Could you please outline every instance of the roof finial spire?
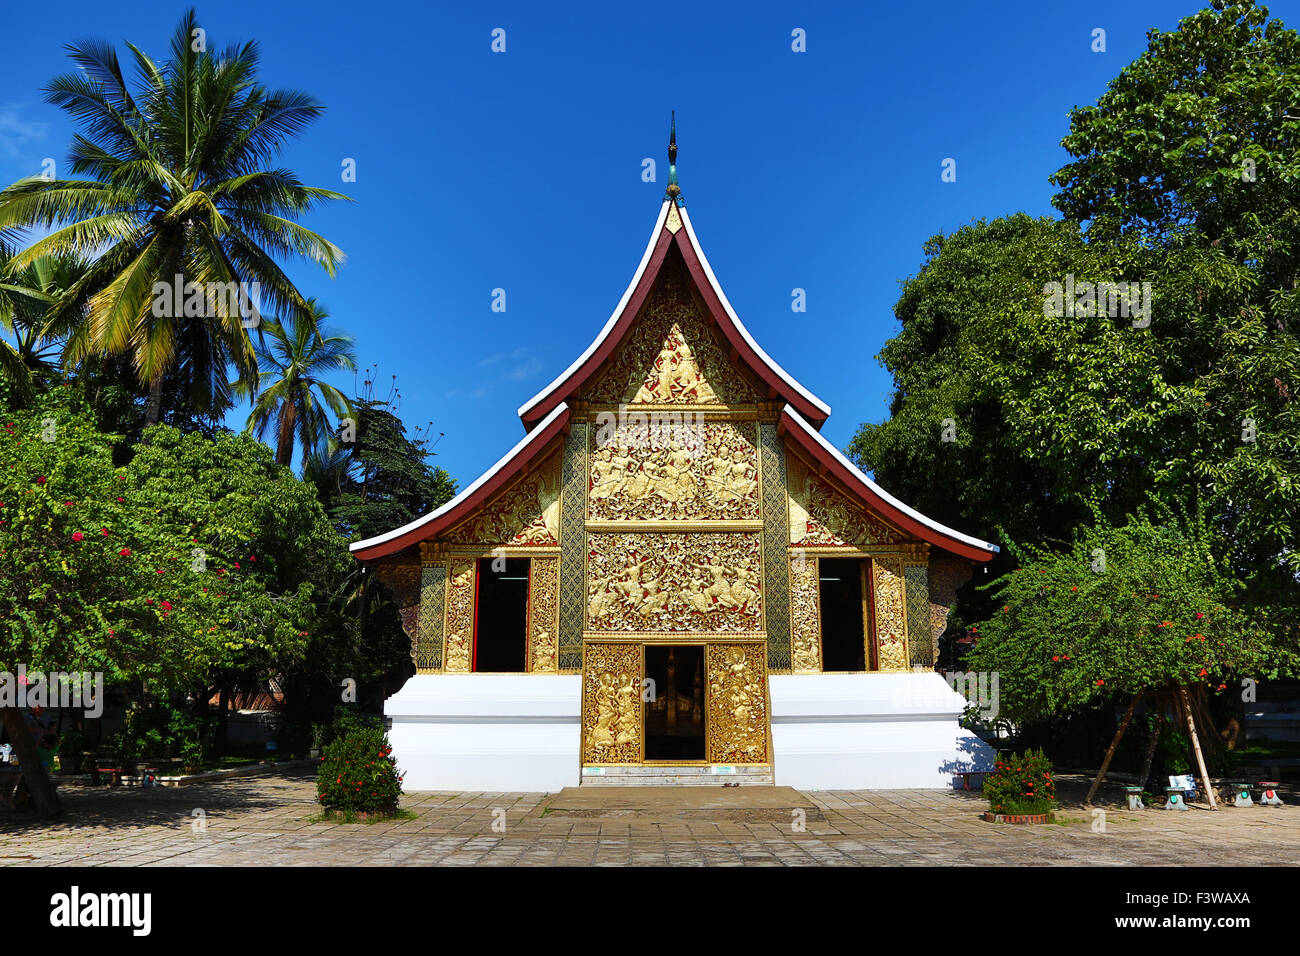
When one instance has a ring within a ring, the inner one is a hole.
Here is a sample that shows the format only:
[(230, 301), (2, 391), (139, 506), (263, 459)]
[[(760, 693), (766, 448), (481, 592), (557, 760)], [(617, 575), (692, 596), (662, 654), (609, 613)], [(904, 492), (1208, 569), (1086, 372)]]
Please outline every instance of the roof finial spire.
[(669, 164), (669, 182), (666, 190), (668, 198), (677, 201), (680, 196), (680, 189), (677, 182), (676, 162), (677, 150), (675, 128), (675, 110), (673, 110), (670, 131), (670, 141), (668, 150)]

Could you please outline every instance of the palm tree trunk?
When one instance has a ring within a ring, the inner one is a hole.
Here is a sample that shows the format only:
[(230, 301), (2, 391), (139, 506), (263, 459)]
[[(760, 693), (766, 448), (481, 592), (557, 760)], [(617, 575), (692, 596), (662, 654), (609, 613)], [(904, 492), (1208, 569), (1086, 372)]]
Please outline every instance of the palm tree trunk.
[(294, 428), (296, 417), (296, 407), (287, 401), (280, 419), (277, 446), (276, 463), (288, 467), (291, 463), (294, 445)]
[(161, 407), (162, 374), (157, 374), (150, 384), (149, 394), (145, 414), (145, 428), (159, 422)]
[(0, 707), (0, 717), (20, 762), (24, 781), (32, 799), (39, 817), (46, 819), (59, 815), (62, 811), (61, 804), (47, 772), (40, 762), (36, 744), (26, 726), (19, 707)]

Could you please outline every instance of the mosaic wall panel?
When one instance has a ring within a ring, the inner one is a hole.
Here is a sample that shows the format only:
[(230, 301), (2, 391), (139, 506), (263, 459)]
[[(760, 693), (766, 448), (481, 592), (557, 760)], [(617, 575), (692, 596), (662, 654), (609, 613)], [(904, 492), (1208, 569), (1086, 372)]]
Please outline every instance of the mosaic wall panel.
[[(588, 500), (591, 520), (708, 520), (729, 519), (754, 520), (759, 518), (758, 456), (754, 423), (703, 420), (689, 413), (685, 416), (672, 412), (643, 412), (614, 417), (594, 428)], [(676, 415), (677, 421), (665, 421), (660, 415)]]
[(793, 651), (793, 672), (798, 673), (819, 673), (822, 669), (821, 655), (820, 596), (818, 560), (814, 557), (795, 555), (790, 558), (789, 564)]
[(767, 686), (763, 644), (730, 645), (712, 644), (706, 647), (706, 668), (708, 676), (708, 709), (707, 732), (709, 761), (721, 764), (764, 764), (769, 763)]
[(717, 345), (699, 306), (691, 296), (688, 278), (682, 268), (663, 270), (629, 336), (611, 363), (582, 397), (588, 401), (611, 404), (684, 404), (707, 405), (755, 403), (763, 398), (730, 361), (727, 352)]
[(768, 666), (778, 672), (788, 672), (792, 665), (791, 646), (790, 581), (787, 564), (787, 543), (789, 539), (785, 448), (774, 423), (764, 423), (759, 426), (761, 450), (764, 527), (763, 541), (765, 617), (768, 640)]
[(475, 597), (476, 560), (453, 560), (450, 565), (450, 576), (447, 588), (447, 603), (444, 630), (446, 634), (444, 658), (444, 672), (449, 673), (467, 673), (471, 671)]
[(926, 564), (905, 563), (903, 569), (907, 610), (907, 641), (909, 656), (909, 664), (913, 667), (932, 667), (937, 657), (937, 646), (930, 627), (930, 608), (928, 590), (928, 568)]
[(418, 619), (418, 637), (416, 647), (416, 664), (418, 672), (434, 672), (441, 669), (444, 639), (443, 631), (445, 598), (445, 588), (447, 569), (444, 563), (424, 565), (422, 571), (421, 594)]
[(594, 631), (762, 631), (760, 533), (656, 533), (593, 533), (589, 535), (589, 580), (587, 584), (587, 629)]
[(563, 505), (561, 511), (561, 534), (558, 655), (560, 672), (576, 672), (582, 668), (584, 617), (587, 603), (585, 518), (586, 510), (585, 494), (588, 480), (587, 454), (589, 425), (584, 422), (573, 422), (566, 440), (563, 452)]
[(636, 644), (613, 644), (591, 643), (585, 649), (586, 658), (583, 684), (583, 764), (635, 764), (641, 762), (642, 686), (642, 647)]
[(871, 566), (874, 577), (876, 632), (879, 666), (880, 671), (901, 671), (909, 669), (906, 645), (904, 583), (901, 558), (881, 556), (872, 559)]
[(841, 546), (856, 547), (899, 542), (903, 537), (878, 518), (823, 479), (816, 476), (798, 456), (790, 454), (787, 464), (789, 503), (790, 543), (808, 546)]
[(444, 540), (457, 544), (481, 544), (493, 546), (553, 546), (559, 543), (561, 457), (558, 451), (533, 471), (521, 478), (471, 518), (447, 534)]
[(529, 600), (529, 645), (527, 657), (530, 670), (535, 673), (555, 673), (558, 669), (559, 577), (559, 558), (536, 557), (531, 560)]

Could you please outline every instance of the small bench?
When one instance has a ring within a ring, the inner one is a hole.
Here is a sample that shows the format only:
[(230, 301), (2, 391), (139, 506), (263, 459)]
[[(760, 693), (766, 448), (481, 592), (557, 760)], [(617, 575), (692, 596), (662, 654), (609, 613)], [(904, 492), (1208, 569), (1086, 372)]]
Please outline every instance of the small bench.
[(978, 776), (978, 782), (981, 788), (984, 776), (985, 776), (993, 771), (988, 770), (972, 770), (968, 771), (954, 771), (953, 776), (962, 778), (962, 790), (971, 790), (970, 781), (971, 776)]
[(116, 768), (102, 767), (95, 765), (91, 773), (91, 781), (92, 785), (98, 785), (101, 783), (100, 774), (106, 774), (110, 775), (110, 781), (108, 785), (112, 787), (120, 786), (122, 776), (127, 772), (121, 768)]

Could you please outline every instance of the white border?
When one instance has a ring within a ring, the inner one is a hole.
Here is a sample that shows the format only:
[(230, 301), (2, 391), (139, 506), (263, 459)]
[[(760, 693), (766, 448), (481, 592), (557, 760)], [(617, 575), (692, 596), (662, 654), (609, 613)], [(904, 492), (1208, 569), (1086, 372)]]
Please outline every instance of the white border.
[(678, 207), (687, 236), (711, 286), (729, 317), (748, 345), (755, 351), (759, 358), (787, 384), (826, 416), (830, 416), (831, 408), (819, 399), (792, 377), (761, 348), (747, 330), (733, 309), (715, 276), (694, 232), (688, 213), (684, 207)]
[[(593, 355), (612, 332), (642, 278), (666, 221), (671, 201), (664, 199), (651, 238), (636, 272), (615, 310), (592, 344), (560, 375), (516, 412), (521, 418), (561, 385)], [(713, 291), (721, 303), (727, 315), (745, 341), (762, 361), (790, 387), (826, 416), (830, 415), (831, 409), (791, 376), (760, 347), (738, 317), (717, 280), (695, 234), (685, 207), (677, 206), (689, 242), (703, 269)]]
[(957, 531), (931, 519), (898, 500), (884, 490), (850, 461), (818, 431), (811, 426), (796, 410), (786, 404), (785, 410), (796, 424), (823, 448), (828, 451), (859, 480), (887, 503), (929, 528), (945, 536), (991, 553), (998, 553), (1001, 549), (996, 545)]
[(636, 272), (614, 311), (592, 344), (562, 373), (547, 386), (517, 410), (517, 414), (522, 418), (534, 407), (547, 397), (590, 358), (613, 330), (641, 279), (647, 267), (667, 217), (670, 201), (666, 198), (663, 203), (650, 239)]
[(385, 543), (423, 526), (454, 509), (509, 463), (539, 434), (568, 409), (567, 403), (562, 402), (504, 456), (486, 472), (448, 502), (431, 512), (403, 526), (372, 538), (356, 542), (349, 546), (349, 551), (354, 552)]

